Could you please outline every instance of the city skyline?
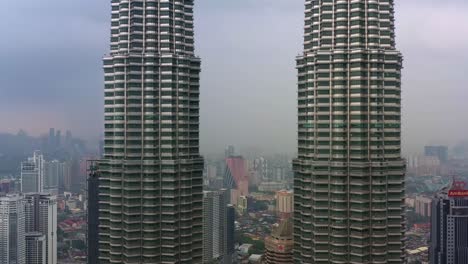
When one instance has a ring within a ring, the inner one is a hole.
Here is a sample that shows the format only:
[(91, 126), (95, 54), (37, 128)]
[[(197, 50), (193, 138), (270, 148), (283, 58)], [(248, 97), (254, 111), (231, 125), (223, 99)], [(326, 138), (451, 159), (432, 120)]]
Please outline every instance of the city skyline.
[[(201, 76), (201, 104), (206, 106), (201, 109), (201, 152), (213, 152), (222, 148), (229, 143), (244, 147), (251, 145), (271, 151), (284, 150), (294, 152), (295, 77), (293, 57), (300, 52), (300, 43), (303, 3), (299, 0), (291, 1), (279, 0), (264, 7), (264, 1), (243, 0), (233, 3), (223, 2), (201, 1), (196, 8), (195, 25), (198, 36), (199, 55), (204, 58), (204, 70)], [(0, 13), (15, 26), (28, 25), (23, 32), (3, 28), (19, 45), (2, 44), (0, 68), (6, 73), (0, 79), (4, 84), (15, 89), (4, 89), (0, 98), (0, 120), (7, 125), (1, 130), (15, 132), (21, 128), (35, 135), (51, 126), (70, 128), (78, 135), (94, 142), (102, 132), (102, 123), (98, 116), (88, 113), (101, 111), (102, 95), (100, 88), (103, 82), (100, 59), (106, 51), (108, 19), (110, 12), (105, 1), (49, 1), (59, 12), (53, 12), (57, 17), (42, 17), (48, 12), (36, 2), (28, 1), (9, 3)], [(396, 2), (397, 16), (397, 47), (406, 54), (403, 82), (408, 88), (403, 95), (403, 150), (412, 154), (427, 144), (453, 144), (465, 139), (463, 133), (468, 123), (462, 113), (468, 110), (462, 99), (467, 97), (462, 85), (467, 81), (463, 73), (467, 66), (464, 57), (468, 41), (465, 14), (468, 9), (467, 1), (455, 0), (446, 2), (434, 1), (410, 0)], [(35, 80), (33, 86), (24, 79), (17, 81), (15, 72), (27, 72)], [(30, 25), (28, 20), (19, 22), (20, 13), (30, 14), (25, 19), (42, 20), (36, 25)], [(260, 35), (256, 42), (243, 46), (244, 40)], [(47, 32), (50, 38), (39, 38), (36, 32)], [(416, 98), (421, 93), (425, 93), (425, 101), (420, 103)], [(64, 26), (57, 26), (54, 22), (58, 18), (64, 21)], [(228, 61), (218, 60), (221, 54), (227, 55)], [(277, 106), (271, 111), (264, 111), (273, 103)], [(211, 131), (221, 131), (220, 135), (214, 138)], [(254, 76), (250, 73), (253, 69), (262, 69)], [(31, 57), (34, 61), (30, 66), (24, 65)], [(60, 74), (50, 75), (44, 73), (52, 70)], [(269, 101), (262, 99), (268, 90)], [(282, 37), (280, 42), (277, 38), (278, 31)], [(32, 39), (36, 41), (34, 47), (30, 45)], [(8, 63), (16, 55), (14, 64)], [(222, 32), (231, 32), (224, 38)], [(282, 20), (273, 19), (281, 14)], [(43, 68), (45, 61), (52, 63)], [(443, 87), (444, 93), (440, 94), (439, 87)], [(215, 48), (211, 42), (221, 44)], [(222, 18), (225, 23), (215, 23)], [(38, 8), (44, 12), (32, 12)], [(26, 92), (32, 96), (21, 96)], [(248, 126), (248, 130), (237, 129)], [(245, 67), (239, 67), (241, 60)], [(65, 13), (68, 19), (61, 18)], [(438, 64), (431, 63), (435, 58)], [(429, 20), (423, 17), (437, 18)], [(10, 109), (16, 109), (14, 115)], [(278, 124), (285, 128), (278, 129)]]

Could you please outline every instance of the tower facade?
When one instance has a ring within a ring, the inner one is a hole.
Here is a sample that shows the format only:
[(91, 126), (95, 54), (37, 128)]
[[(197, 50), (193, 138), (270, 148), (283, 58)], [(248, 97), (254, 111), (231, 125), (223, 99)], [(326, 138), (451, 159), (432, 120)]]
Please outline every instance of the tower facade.
[(202, 263), (202, 213), (203, 185), (202, 180), (203, 160), (199, 153), (199, 83), (200, 59), (194, 55), (193, 0), (112, 0), (112, 13), (110, 54), (104, 58), (105, 84), (105, 130), (104, 157), (99, 163), (99, 263)]
[(435, 195), (432, 201), (431, 232), (430, 251), (430, 264), (449, 264), (468, 263), (468, 190), (453, 190), (446, 188)]
[(293, 248), (294, 244), (293, 239), (293, 227), (291, 219), (283, 219), (280, 223), (273, 227), (271, 235), (265, 239), (265, 259), (264, 263), (269, 264), (288, 264), (293, 263)]
[(26, 264), (25, 253), (25, 224), (24, 201), (23, 197), (18, 195), (9, 195), (0, 197), (0, 264), (8, 264), (13, 263), (22, 264)]
[(45, 244), (46, 250), (45, 255), (46, 263), (51, 264), (57, 264), (57, 201), (55, 196), (47, 193), (29, 193), (24, 195), (25, 203), (25, 229), (26, 233), (41, 232), (45, 238)]
[(25, 193), (34, 192), (42, 192), (44, 187), (44, 160), (43, 156), (40, 151), (34, 151), (33, 157), (29, 157), (27, 161), (21, 162), (21, 192)]
[(404, 162), (401, 156), (401, 79), (402, 55), (395, 49), (394, 18), (394, 0), (307, 0), (305, 6), (305, 24), (304, 53), (297, 58), (298, 80), (298, 157), (294, 161), (294, 263), (404, 263)]
[(40, 232), (32, 232), (30, 233), (26, 233), (25, 237), (26, 259), (26, 264), (47, 264), (46, 243), (46, 237)]

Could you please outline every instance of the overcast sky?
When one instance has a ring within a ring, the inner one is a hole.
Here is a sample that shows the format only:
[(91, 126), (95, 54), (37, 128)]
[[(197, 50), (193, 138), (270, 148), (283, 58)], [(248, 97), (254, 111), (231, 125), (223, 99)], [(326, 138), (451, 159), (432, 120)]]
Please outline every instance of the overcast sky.
[[(195, 4), (196, 50), (202, 61), (201, 90), (201, 143), (203, 152), (219, 152), (229, 143), (241, 148), (254, 147), (268, 151), (293, 153), (296, 148), (296, 83), (295, 56), (301, 52), (304, 0), (197, 0)], [(72, 130), (75, 134), (88, 139), (96, 139), (102, 131), (103, 109), (103, 77), (101, 57), (108, 51), (110, 12), (110, 0), (4, 0), (0, 13), (0, 131), (17, 132), (21, 127), (33, 135), (43, 133), (50, 127)], [(405, 56), (403, 76), (403, 144), (407, 153), (418, 152), (424, 144), (452, 144), (468, 138), (468, 0), (396, 0), (397, 24), (397, 46)]]

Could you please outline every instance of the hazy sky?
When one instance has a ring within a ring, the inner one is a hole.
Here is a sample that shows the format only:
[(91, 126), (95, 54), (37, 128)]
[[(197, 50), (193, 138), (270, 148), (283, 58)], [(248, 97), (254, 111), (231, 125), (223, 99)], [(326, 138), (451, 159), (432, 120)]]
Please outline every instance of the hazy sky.
[[(196, 53), (202, 58), (201, 93), (201, 137), (202, 151), (222, 151), (225, 145), (232, 144), (245, 148), (251, 146), (270, 151), (294, 152), (296, 147), (296, 83), (295, 56), (301, 52), (303, 21), (303, 0), (195, 0)], [(103, 77), (101, 57), (108, 51), (110, 12), (110, 0), (22, 0), (18, 1), (3, 1), (0, 11), (0, 31), (2, 35), (0, 43), (0, 131), (16, 132), (20, 127), (33, 134), (45, 132), (50, 127), (70, 129), (77, 135), (93, 140), (102, 132), (103, 108)], [(403, 76), (403, 144), (406, 152), (416, 152), (425, 144), (452, 144), (468, 137), (468, 0), (397, 0), (397, 43), (405, 58)]]

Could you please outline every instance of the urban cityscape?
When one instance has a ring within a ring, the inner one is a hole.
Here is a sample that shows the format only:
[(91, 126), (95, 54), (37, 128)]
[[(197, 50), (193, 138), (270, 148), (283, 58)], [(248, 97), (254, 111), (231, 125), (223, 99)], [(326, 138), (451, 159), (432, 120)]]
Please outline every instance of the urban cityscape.
[[(35, 73), (17, 72), (13, 78), (19, 86), (28, 83), (35, 87), (21, 88), (1, 76), (0, 123), (0, 264), (156, 263), (169, 264), (328, 264), (468, 264), (468, 123), (465, 100), (458, 106), (458, 98), (468, 98), (465, 90), (455, 94), (443, 93), (440, 83), (465, 85), (467, 65), (455, 60), (468, 60), (465, 55), (455, 54), (453, 67), (446, 59), (453, 51), (448, 47), (468, 48), (468, 39), (449, 38), (461, 42), (439, 50), (427, 43), (417, 48), (434, 52), (419, 58), (408, 43), (420, 33), (407, 17), (418, 7), (430, 13), (432, 4), (447, 28), (433, 28), (435, 34), (464, 23), (467, 34), (468, 20), (456, 20), (468, 13), (468, 2), (454, 0), (450, 3), (418, 0), (308, 0), (249, 1), (141, 0), (77, 1), (44, 0), (41, 7), (29, 0), (30, 5), (10, 3), (11, 15), (5, 13), (5, 23), (16, 24), (15, 11), (28, 14), (47, 6), (70, 13), (58, 18), (74, 20), (66, 29), (77, 35), (92, 27), (76, 20), (82, 15), (100, 26), (108, 35), (94, 31), (84, 50), (97, 41), (105, 44), (99, 57), (82, 54), (81, 60), (63, 49), (47, 49), (51, 60), (41, 59), (42, 65), (53, 64), (57, 56), (70, 56), (70, 63), (82, 63), (79, 70), (62, 65), (59, 71), (41, 79)], [(61, 91), (68, 81), (84, 84), (93, 78), (93, 91), (100, 103), (84, 91)], [(273, 47), (287, 46), (289, 41), (298, 45), (287, 52), (289, 64), (282, 60), (262, 61), (275, 55)], [(59, 86), (47, 96), (35, 92), (50, 78), (64, 78), (49, 82)], [(30, 99), (23, 101), (7, 89), (31, 90)], [(0, 68), (16, 67), (15, 59), (5, 56), (0, 62)], [(62, 42), (76, 49), (75, 36), (67, 35)], [(275, 97), (279, 89), (293, 91), (292, 95)], [(273, 66), (282, 63), (289, 67), (288, 72), (282, 72)], [(50, 34), (50, 40), (37, 40), (49, 44), (59, 37)], [(253, 59), (239, 64), (237, 56)], [(237, 68), (229, 78), (222, 73)], [(269, 77), (267, 87), (256, 87)], [(78, 105), (79, 115), (69, 113)], [(264, 40), (265, 32), (271, 32), (270, 39)], [(31, 22), (48, 25), (49, 20)], [(296, 23), (281, 21), (293, 17)], [(21, 109), (24, 102), (33, 107)], [(278, 21), (259, 21), (267, 18)]]

